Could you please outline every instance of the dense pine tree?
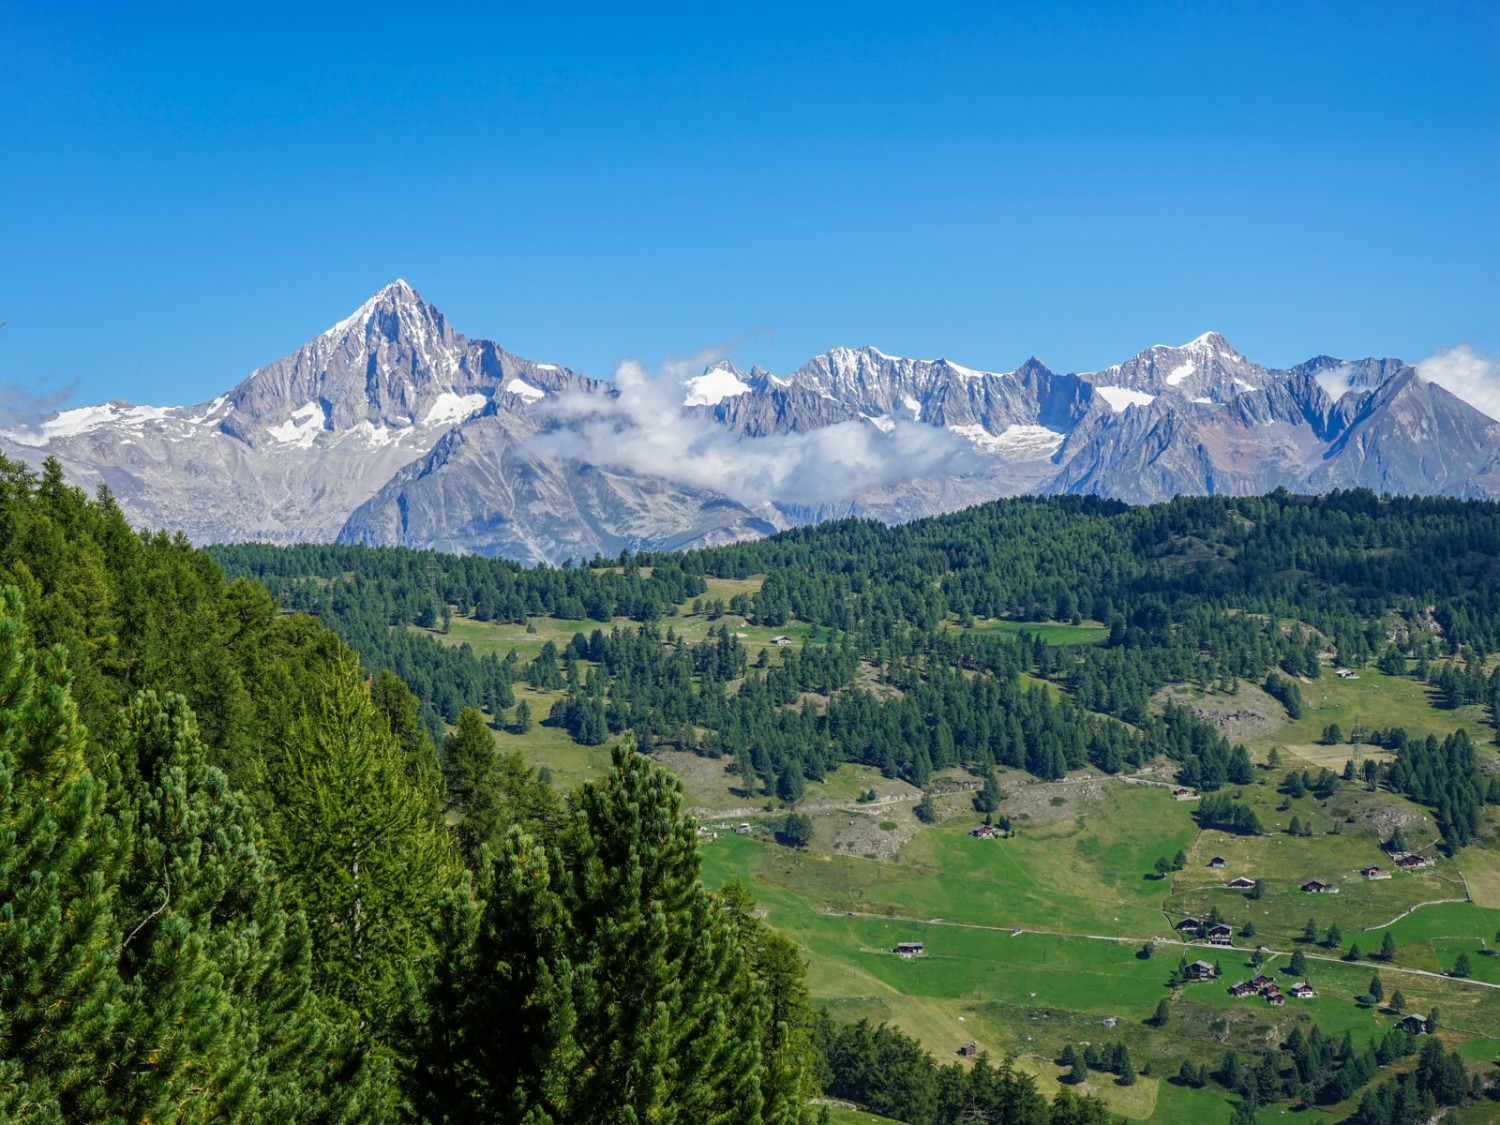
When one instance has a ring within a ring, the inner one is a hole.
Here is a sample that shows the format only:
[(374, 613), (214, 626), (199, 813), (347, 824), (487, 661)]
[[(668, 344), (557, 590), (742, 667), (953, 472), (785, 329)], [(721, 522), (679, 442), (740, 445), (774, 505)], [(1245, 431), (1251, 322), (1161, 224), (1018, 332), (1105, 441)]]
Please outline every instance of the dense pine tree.
[(85, 735), (69, 692), (70, 678), (65, 652), (58, 646), (38, 653), (26, 633), (18, 590), (0, 587), (0, 1119), (19, 1121), (90, 1120), (106, 1116), (110, 1102), (97, 1079), (110, 1068), (109, 1050), (120, 1016), (120, 983), (114, 969), (118, 939), (114, 890), (126, 856), (126, 827), (105, 811), (105, 785), (85, 765)]
[[(698, 861), (693, 823), (682, 812), (680, 784), (625, 744), (613, 751), (613, 768), (601, 782), (584, 785), (558, 846), (545, 851), (519, 826), (484, 866), (480, 892), (486, 897), (460, 1023), (464, 1029), (456, 1069), (463, 1120), (527, 1120), (536, 1123), (690, 1122), (755, 1123), (765, 1120), (768, 1096), (787, 1084), (784, 1078), (767, 1073), (766, 1058), (777, 1059), (767, 978), (757, 978), (734, 920), (697, 883)], [(791, 1091), (769, 1098), (773, 1121), (794, 1120), (776, 1106), (801, 1103), (805, 1094)], [(783, 1016), (797, 1008), (794, 986), (781, 987)], [(806, 1068), (791, 1066), (793, 1091)]]

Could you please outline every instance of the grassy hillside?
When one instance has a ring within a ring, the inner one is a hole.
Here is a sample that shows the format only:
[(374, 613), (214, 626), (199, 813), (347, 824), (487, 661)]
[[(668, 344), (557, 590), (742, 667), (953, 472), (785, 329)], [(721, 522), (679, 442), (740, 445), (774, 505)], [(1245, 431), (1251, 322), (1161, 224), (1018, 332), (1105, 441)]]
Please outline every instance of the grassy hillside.
[[(771, 923), (797, 941), (809, 959), (812, 994), (841, 1018), (892, 1023), (945, 1059), (971, 1039), (994, 1054), (1013, 1054), (1051, 1091), (1064, 1071), (1054, 1062), (1066, 1044), (1124, 1039), (1154, 1074), (1127, 1088), (1102, 1075), (1086, 1087), (1130, 1119), (1193, 1123), (1224, 1115), (1231, 1101), (1215, 1086), (1192, 1090), (1172, 1080), (1185, 1058), (1212, 1068), (1230, 1047), (1252, 1052), (1301, 1025), (1366, 1043), (1395, 1024), (1397, 1013), (1355, 1004), (1378, 972), (1388, 995), (1402, 991), (1408, 1012), (1442, 1011), (1442, 1038), (1477, 1063), (1500, 1055), (1500, 988), (1500, 958), (1490, 954), (1500, 928), (1498, 822), (1490, 813), (1484, 845), (1441, 859), (1431, 815), (1398, 794), (1346, 784), (1332, 798), (1288, 797), (1280, 789), (1290, 770), (1341, 767), (1356, 750), (1315, 741), (1328, 721), (1402, 726), (1422, 735), (1464, 728), (1487, 741), (1492, 735), (1478, 706), (1442, 711), (1428, 686), (1366, 668), (1353, 682), (1325, 676), (1306, 691), (1308, 714), (1292, 722), (1272, 700), (1271, 722), (1248, 742), (1258, 763), (1252, 783), (1230, 791), (1257, 811), (1269, 834), (1244, 837), (1197, 827), (1193, 802), (1172, 799), (1165, 765), (1136, 785), (1083, 769), (1050, 784), (1013, 770), (999, 773), (1015, 835), (999, 841), (973, 839), (972, 789), (936, 796), (940, 822), (924, 826), (913, 814), (921, 790), (852, 763), (811, 784), (799, 805), (815, 822), (814, 842), (802, 851), (777, 845), (773, 830), (785, 814), (779, 802), (745, 798), (721, 760), (667, 751), (658, 759), (682, 778), (701, 823), (719, 830), (704, 836), (704, 880), (712, 886), (738, 875), (752, 886)], [(497, 731), (500, 746), (519, 749), (565, 785), (592, 775), (608, 760), (605, 749), (579, 747), (557, 730), (540, 727), (525, 736)], [(1232, 999), (1224, 986), (1260, 971), (1290, 986), (1287, 964), (1301, 948), (1319, 997), (1272, 1010), (1261, 998)], [(1179, 940), (1172, 923), (1216, 908), (1237, 933), (1252, 922), (1255, 934), (1227, 950)], [(1387, 880), (1366, 880), (1359, 868), (1391, 863), (1379, 846), (1396, 823), (1434, 865)], [(1181, 694), (1228, 727), (1242, 720), (1258, 690), (1242, 685), (1233, 695), (1189, 689)], [(1180, 956), (1221, 962), (1223, 979), (1171, 989), (1166, 983)], [(1350, 942), (1374, 954), (1388, 930), (1398, 945), (1393, 963), (1342, 960)], [(1344, 934), (1337, 950), (1299, 940), (1310, 918), (1321, 935), (1335, 922)], [(1221, 885), (1241, 873), (1262, 883), (1258, 900)], [(1048, 643), (1070, 643), (1072, 626), (1026, 629)], [(575, 630), (538, 620), (536, 636), (564, 642)], [(685, 605), (675, 630), (688, 636), (707, 625)], [(1158, 879), (1153, 864), (1185, 851), (1185, 868)], [(925, 942), (921, 958), (896, 957), (893, 946), (908, 939)], [(1446, 976), (1461, 951), (1471, 955), (1468, 981)], [(1146, 1023), (1164, 997), (1172, 1015), (1161, 1029)], [(934, 779), (936, 791), (970, 776), (956, 769)], [(1286, 835), (1292, 816), (1313, 827), (1311, 836)], [(1331, 893), (1307, 894), (1299, 888), (1311, 878), (1329, 884)], [(1291, 1120), (1325, 1120), (1323, 1109), (1281, 1115)], [(870, 1121), (870, 1115), (842, 1108), (833, 1120)], [(541, 716), (549, 696), (522, 689)], [(1248, 959), (1259, 944), (1269, 949), (1259, 970)], [(1275, 770), (1264, 764), (1274, 746), (1281, 762)], [(726, 829), (751, 823), (749, 837)], [(873, 788), (876, 802), (856, 800)]]

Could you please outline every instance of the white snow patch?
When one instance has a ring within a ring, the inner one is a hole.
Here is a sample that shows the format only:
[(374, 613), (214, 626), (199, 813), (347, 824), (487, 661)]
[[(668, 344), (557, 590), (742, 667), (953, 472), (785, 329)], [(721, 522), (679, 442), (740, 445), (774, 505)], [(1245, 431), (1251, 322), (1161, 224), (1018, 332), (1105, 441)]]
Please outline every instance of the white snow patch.
[(202, 424), (215, 416), (227, 400), (228, 395), (220, 395), (213, 400), (202, 414), (188, 419), (191, 424)]
[(546, 392), (516, 376), (505, 385), (505, 390), (519, 396), (529, 402), (535, 402), (546, 396)]
[(363, 420), (354, 427), (351, 434), (372, 447), (382, 447), (400, 440), (411, 433), (412, 427), (388, 427), (383, 424), (376, 425), (367, 420)]
[(952, 432), (971, 441), (975, 446), (988, 452), (1000, 452), (1028, 456), (1049, 456), (1059, 448), (1065, 438), (1064, 434), (1039, 425), (1012, 424), (999, 434), (992, 434), (981, 425), (969, 424), (946, 427)]
[(1178, 386), (1196, 371), (1196, 366), (1193, 362), (1189, 361), (1176, 366), (1165, 378), (1166, 384), (1170, 386)]
[(915, 399), (909, 395), (902, 397), (902, 402), (905, 407), (912, 412), (913, 420), (920, 420), (922, 413), (922, 405)]
[(1248, 381), (1240, 377), (1234, 377), (1233, 380), (1234, 385), (1247, 389), (1255, 389), (1255, 385)]
[(1015, 373), (1013, 372), (998, 372), (982, 371), (968, 368), (946, 359), (939, 359), (932, 361), (926, 361), (934, 364), (946, 366), (962, 378), (969, 379), (981, 379), (991, 377), (1004, 378)]
[(715, 368), (699, 376), (686, 380), (685, 387), (688, 393), (683, 402), (685, 406), (717, 404), (727, 398), (751, 392), (750, 386), (742, 381), (731, 371), (725, 368)]
[(1154, 401), (1155, 395), (1119, 386), (1096, 386), (1095, 390), (1110, 406), (1113, 412), (1119, 413), (1134, 405), (1144, 406)]
[(320, 431), (330, 427), (325, 408), (317, 402), (310, 401), (292, 413), (288, 421), (267, 429), (268, 434), (278, 442), (294, 445), (300, 448), (310, 448)]
[(860, 415), (863, 417), (884, 433), (890, 433), (895, 427), (895, 421), (887, 415), (873, 416), (862, 414)]
[(1190, 401), (1200, 404), (1215, 404), (1215, 400), (1209, 397), (1195, 397)]
[(124, 403), (113, 402), (65, 410), (41, 421), (35, 429), (7, 431), (3, 435), (18, 444), (36, 447), (44, 445), (53, 439), (71, 437), (108, 425), (138, 427), (150, 422), (166, 419), (174, 408), (130, 405)]
[(438, 395), (422, 419), (422, 425), (444, 424), (461, 422), (482, 410), (486, 403), (486, 397), (479, 393), (461, 396), (449, 391), (444, 391)]
[(559, 365), (549, 364), (537, 364), (535, 365), (538, 370), (546, 370), (553, 371), (560, 370)]

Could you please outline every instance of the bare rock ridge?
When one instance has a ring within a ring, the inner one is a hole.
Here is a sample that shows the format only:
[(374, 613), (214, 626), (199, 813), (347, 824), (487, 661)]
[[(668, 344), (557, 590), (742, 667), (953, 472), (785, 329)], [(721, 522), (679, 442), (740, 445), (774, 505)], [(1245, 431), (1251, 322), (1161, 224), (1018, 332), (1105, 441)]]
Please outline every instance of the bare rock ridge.
[(1095, 493), (1143, 503), (1178, 495), (1367, 487), (1380, 491), (1482, 497), (1500, 496), (1500, 423), (1398, 360), (1317, 357), (1290, 369), (1268, 369), (1242, 356), (1216, 332), (1179, 346), (1156, 345), (1099, 372), (1057, 374), (1033, 357), (1011, 372), (980, 371), (950, 361), (891, 357), (872, 347), (832, 349), (785, 376), (719, 361), (681, 387), (680, 412), (752, 454), (816, 435), (861, 432), (878, 454), (898, 459), (914, 431), (967, 449), (963, 471), (892, 473), (837, 493), (739, 498), (732, 482), (680, 481), (616, 455), (633, 434), (622, 422), (618, 442), (546, 441), (575, 425), (580, 401), (597, 420), (615, 407), (617, 387), (462, 336), (406, 283), (397, 280), (295, 352), (255, 371), (221, 396), (193, 407), (149, 407), (117, 402), (59, 412), (28, 429), (0, 432), (0, 453), (35, 464), (52, 455), (81, 486), (107, 485), (133, 523), (181, 530), (196, 541), (328, 541), (432, 547), (554, 562), (633, 548), (686, 548), (764, 535), (783, 527), (849, 514), (900, 521), (1019, 493)]

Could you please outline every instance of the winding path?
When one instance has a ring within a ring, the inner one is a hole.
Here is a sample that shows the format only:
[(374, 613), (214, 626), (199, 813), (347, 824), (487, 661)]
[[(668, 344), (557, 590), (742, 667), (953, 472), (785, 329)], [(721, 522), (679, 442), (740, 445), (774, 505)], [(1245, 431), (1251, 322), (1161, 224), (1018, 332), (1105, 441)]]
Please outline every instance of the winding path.
[(1453, 903), (1466, 903), (1472, 900), (1468, 898), (1447, 898), (1438, 900), (1432, 900), (1416, 903), (1387, 922), (1372, 926), (1366, 927), (1360, 932), (1369, 932), (1384, 929), (1394, 924), (1423, 906)]
[[(1155, 945), (1167, 945), (1210, 950), (1217, 948), (1174, 938), (1104, 935), (1016, 926), (1001, 926), (976, 923), (967, 923), (856, 911), (840, 911), (830, 908), (825, 913), (910, 923), (1006, 933), (1012, 936), (1019, 936), (1027, 933), (1135, 945), (1149, 942)], [(1383, 963), (1377, 967), (1381, 973), (1398, 973), (1439, 979), (1453, 983), (1500, 991), (1500, 984), (1469, 978), (1456, 978), (1444, 973), (1404, 967)], [(1342, 958), (1303, 951), (1304, 958), (1333, 963), (1345, 963)], [(1290, 956), (1292, 951), (1267, 949), (1269, 956)]]

